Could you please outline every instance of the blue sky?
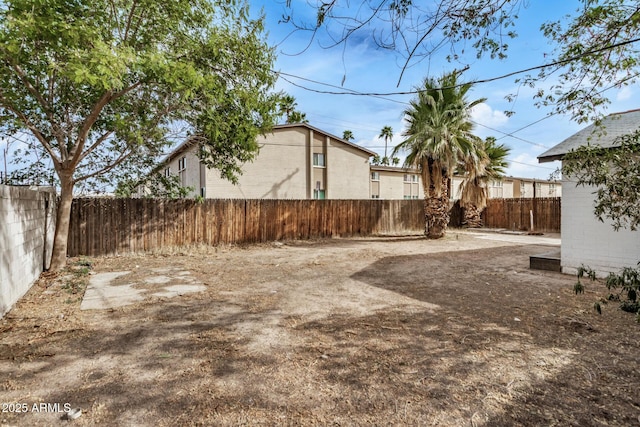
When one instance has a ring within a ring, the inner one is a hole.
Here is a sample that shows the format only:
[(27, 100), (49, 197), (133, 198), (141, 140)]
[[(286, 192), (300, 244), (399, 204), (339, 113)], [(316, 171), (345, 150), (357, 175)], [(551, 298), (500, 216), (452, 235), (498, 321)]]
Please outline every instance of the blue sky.
[[(475, 51), (469, 47), (461, 62), (456, 64), (447, 62), (445, 58), (449, 51), (446, 47), (439, 54), (409, 68), (397, 87), (403, 61), (396, 53), (379, 48), (370, 37), (362, 36), (346, 44), (328, 50), (320, 45), (328, 40), (322, 31), (313, 42), (307, 32), (293, 32), (294, 28), (291, 24), (279, 22), (286, 11), (283, 0), (250, 0), (252, 13), (257, 14), (263, 9), (270, 43), (276, 46), (278, 57), (275, 69), (281, 72), (363, 93), (383, 93), (411, 91), (428, 75), (436, 77), (455, 68), (461, 68), (468, 62), (470, 66), (461, 79), (467, 81), (491, 78), (548, 62), (553, 47), (539, 30), (541, 23), (559, 19), (577, 9), (581, 2), (577, 0), (536, 0), (527, 2), (527, 7), (520, 10), (516, 28), (517, 38), (509, 41), (509, 54), (507, 60), (475, 59)], [(506, 175), (546, 179), (559, 166), (559, 162), (538, 165), (537, 156), (587, 125), (572, 122), (569, 116), (555, 115), (536, 124), (532, 123), (548, 115), (552, 110), (535, 108), (532, 89), (521, 87), (515, 82), (516, 76), (488, 83), (475, 85), (469, 95), (470, 99), (488, 98), (486, 102), (475, 109), (471, 117), (476, 124), (475, 134), (482, 137), (494, 136), (511, 148), (510, 165)], [(400, 143), (403, 129), (403, 111), (412, 95), (387, 96), (383, 98), (315, 93), (280, 79), (275, 87), (296, 97), (299, 110), (305, 113), (310, 124), (341, 137), (344, 130), (351, 130), (355, 137), (354, 142), (380, 153), (384, 152), (384, 142), (377, 137), (384, 125), (391, 126), (395, 132), (391, 145)], [(632, 98), (637, 88), (631, 86), (618, 90), (610, 90), (608, 94), (612, 102), (607, 111), (614, 112), (639, 108)], [(314, 15), (306, 0), (292, 0), (294, 12), (299, 19), (314, 20)], [(296, 78), (286, 77), (297, 85), (319, 90), (344, 91)], [(519, 93), (514, 103), (506, 101), (505, 95)], [(503, 111), (514, 111), (515, 115), (507, 117)], [(458, 45), (455, 50), (460, 53), (465, 46)], [(552, 84), (551, 80), (543, 83), (546, 88)]]

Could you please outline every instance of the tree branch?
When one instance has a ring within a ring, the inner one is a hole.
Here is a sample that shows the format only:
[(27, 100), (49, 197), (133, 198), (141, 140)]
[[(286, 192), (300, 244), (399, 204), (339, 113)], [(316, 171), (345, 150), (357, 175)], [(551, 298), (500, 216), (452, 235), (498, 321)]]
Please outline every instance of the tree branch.
[(98, 118), (105, 106), (114, 100), (121, 97), (140, 86), (143, 82), (137, 82), (121, 90), (121, 91), (114, 93), (110, 91), (105, 92), (96, 103), (85, 120), (81, 129), (77, 136), (76, 143), (70, 153), (72, 157), (72, 163), (75, 167), (90, 151), (88, 151), (83, 154), (84, 146), (91, 128)]
[(134, 150), (130, 150), (127, 154), (122, 154), (110, 164), (101, 169), (98, 170), (86, 175), (80, 177), (74, 180), (75, 183), (86, 180), (104, 173), (108, 172), (120, 164), (132, 155), (134, 154)]
[(0, 93), (0, 101), (3, 107), (15, 114), (31, 131), (44, 148), (49, 154), (54, 162), (55, 166), (61, 164), (62, 162), (59, 156), (57, 155), (48, 141), (40, 131), (30, 120), (27, 115), (17, 109), (11, 105), (3, 95), (4, 94)]
[(87, 149), (83, 152), (79, 158), (78, 162), (80, 162), (94, 150), (103, 142), (110, 136), (113, 134), (113, 131), (108, 131), (102, 135)]

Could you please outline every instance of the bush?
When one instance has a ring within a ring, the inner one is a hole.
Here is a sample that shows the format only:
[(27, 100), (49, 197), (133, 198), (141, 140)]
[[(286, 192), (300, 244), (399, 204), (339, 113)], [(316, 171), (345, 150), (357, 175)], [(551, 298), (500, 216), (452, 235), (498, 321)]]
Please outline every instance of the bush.
[[(640, 292), (640, 261), (636, 268), (626, 267), (618, 274), (614, 273), (610, 273), (605, 282), (607, 289), (612, 292), (607, 297), (595, 302), (594, 307), (600, 315), (602, 310), (601, 304), (605, 304), (611, 301), (619, 301), (621, 310), (637, 314), (637, 321), (640, 322), (640, 302), (637, 297)], [(582, 266), (577, 270), (577, 281), (574, 287), (574, 292), (577, 294), (583, 293), (585, 288), (580, 280), (586, 275), (592, 282), (597, 280), (595, 271), (588, 267)]]

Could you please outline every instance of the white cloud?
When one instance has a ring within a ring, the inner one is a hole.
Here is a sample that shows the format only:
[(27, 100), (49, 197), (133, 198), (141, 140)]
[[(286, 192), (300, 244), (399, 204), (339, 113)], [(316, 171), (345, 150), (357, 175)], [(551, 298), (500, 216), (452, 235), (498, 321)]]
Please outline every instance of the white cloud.
[(623, 101), (627, 100), (631, 98), (633, 94), (631, 87), (627, 86), (625, 86), (617, 92), (616, 99), (618, 101)]
[(495, 110), (491, 108), (488, 104), (484, 103), (480, 103), (474, 107), (471, 111), (471, 119), (481, 125), (492, 127), (499, 127), (506, 124), (509, 119), (502, 111)]
[(559, 162), (547, 163), (539, 164), (536, 156), (526, 152), (523, 152), (515, 156), (510, 156), (509, 161), (509, 167), (507, 168), (506, 175), (516, 177), (524, 177), (546, 179), (553, 173), (555, 169), (559, 167)]

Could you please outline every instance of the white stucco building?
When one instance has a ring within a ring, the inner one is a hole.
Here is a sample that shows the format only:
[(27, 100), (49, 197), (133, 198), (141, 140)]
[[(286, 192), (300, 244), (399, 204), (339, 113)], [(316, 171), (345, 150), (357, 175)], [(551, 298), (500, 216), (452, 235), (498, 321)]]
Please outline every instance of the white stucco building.
[[(561, 267), (563, 273), (574, 274), (581, 265), (588, 266), (603, 275), (613, 272), (618, 272), (624, 267), (635, 267), (640, 259), (640, 231), (633, 231), (626, 229), (615, 231), (609, 221), (601, 222), (594, 216), (595, 187), (579, 186), (571, 178), (563, 177), (562, 184), (561, 230), (562, 234), (561, 251)], [(606, 148), (616, 147), (616, 137), (633, 132), (640, 127), (640, 109), (626, 112), (612, 114), (603, 119), (601, 129), (593, 124), (583, 129), (542, 154), (538, 158), (540, 163), (563, 159), (565, 154), (578, 147), (588, 143)]]

